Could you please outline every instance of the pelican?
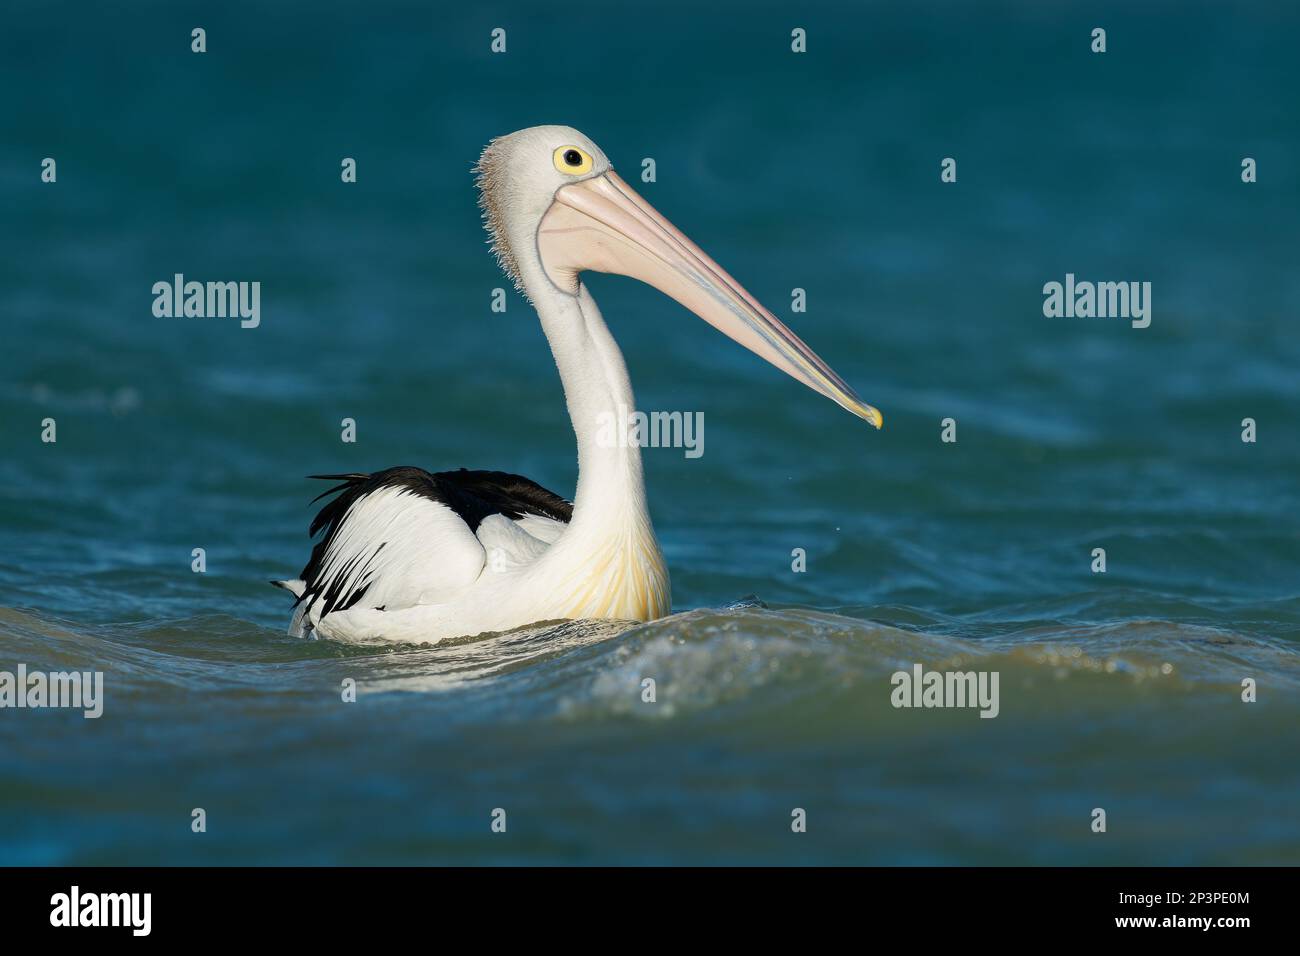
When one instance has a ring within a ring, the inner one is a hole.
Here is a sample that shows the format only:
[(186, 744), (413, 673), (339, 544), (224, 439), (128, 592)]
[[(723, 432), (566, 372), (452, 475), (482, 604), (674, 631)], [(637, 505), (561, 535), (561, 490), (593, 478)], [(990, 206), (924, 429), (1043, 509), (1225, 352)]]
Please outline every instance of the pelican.
[(586, 270), (627, 275), (654, 287), (779, 369), (878, 428), (883, 420), (808, 346), (619, 177), (600, 148), (575, 128), (541, 125), (495, 139), (485, 148), (476, 167), (479, 202), (492, 249), (500, 265), (536, 310), (558, 369), (576, 440), (579, 472), (572, 502), (517, 474), (465, 469), (433, 473), (409, 466), (376, 472), (310, 476), (338, 482), (310, 526), (309, 537), (321, 534), (299, 579), (271, 582), (296, 596), (289, 634), (341, 640), (427, 643), (564, 619), (654, 620), (670, 613), (670, 578), (648, 512), (638, 443), (603, 439), (598, 423), (624, 419), (635, 404), (625, 361), (580, 275)]

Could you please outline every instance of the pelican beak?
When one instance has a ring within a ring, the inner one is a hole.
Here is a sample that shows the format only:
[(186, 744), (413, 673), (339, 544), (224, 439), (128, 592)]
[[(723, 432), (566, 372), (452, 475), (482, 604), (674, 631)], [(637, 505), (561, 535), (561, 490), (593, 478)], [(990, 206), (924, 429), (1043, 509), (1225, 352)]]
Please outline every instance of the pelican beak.
[(601, 175), (559, 188), (538, 229), (538, 251), (550, 280), (570, 293), (578, 291), (578, 273), (588, 270), (630, 276), (651, 285), (773, 365), (879, 429), (883, 423), (880, 411), (862, 401), (837, 373), (703, 251), (648, 204), (611, 170)]

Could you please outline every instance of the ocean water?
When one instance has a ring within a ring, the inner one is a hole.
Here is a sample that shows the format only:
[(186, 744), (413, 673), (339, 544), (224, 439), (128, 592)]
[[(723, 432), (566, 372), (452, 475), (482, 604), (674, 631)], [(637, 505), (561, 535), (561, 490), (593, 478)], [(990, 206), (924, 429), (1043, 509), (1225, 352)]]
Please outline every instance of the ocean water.
[[(113, 10), (20, 1), (7, 7), (0, 49), (0, 670), (103, 670), (105, 713), (0, 709), (0, 864), (404, 863), (1263, 864), (1300, 862), (1300, 431), (1300, 125), (1295, 122), (1300, 16), (1293, 4), (699, 5), (456, 8), (411, 3), (139, 4)], [(576, 125), (599, 143), (626, 179), (806, 339), (886, 417), (879, 433), (772, 369), (647, 287), (606, 275), (588, 281), (626, 355), (641, 408), (704, 413), (704, 455), (647, 449), (648, 499), (673, 581), (674, 615), (646, 625), (572, 621), (427, 647), (362, 647), (285, 637), (290, 600), (265, 582), (302, 568), (317, 474), (408, 465), (512, 469), (570, 496), (577, 465), (558, 380), (534, 314), (512, 290), (504, 315), (489, 310), (502, 279), (484, 245), (469, 169), (488, 138), (539, 122)], [(261, 281), (261, 324), (153, 317), (151, 286), (179, 272), (196, 279)], [(893, 708), (890, 675), (914, 666), (999, 673), (1000, 713)], [(1045, 318), (1042, 287), (1071, 273), (1081, 280), (1152, 282), (1150, 328), (1115, 319)], [(207, 29), (208, 53), (189, 52), (193, 27)], [(492, 28), (507, 29), (507, 53), (489, 53)], [(1094, 26), (1107, 28), (1107, 53), (1088, 50)], [(957, 159), (957, 183), (939, 182), (942, 158)], [(1240, 181), (1242, 157), (1257, 159), (1258, 183)], [(808, 30), (808, 53), (789, 51), (795, 26)], [(40, 182), (42, 158), (57, 159), (57, 183)], [(358, 159), (356, 184), (338, 179), (346, 156)], [(789, 312), (794, 287), (807, 290), (807, 313)], [(357, 442), (340, 442), (341, 419), (356, 419)], [(639, 181), (642, 158), (655, 158), (657, 182)], [(207, 833), (191, 832), (192, 809), (206, 810)]]

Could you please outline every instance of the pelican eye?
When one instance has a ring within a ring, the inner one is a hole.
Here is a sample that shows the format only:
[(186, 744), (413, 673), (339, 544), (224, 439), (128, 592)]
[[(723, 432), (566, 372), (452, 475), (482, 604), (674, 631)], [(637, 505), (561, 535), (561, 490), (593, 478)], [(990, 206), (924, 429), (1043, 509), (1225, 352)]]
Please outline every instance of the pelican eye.
[(591, 171), (593, 163), (591, 156), (580, 148), (573, 146), (562, 146), (554, 151), (553, 160), (556, 170), (569, 175), (581, 175)]

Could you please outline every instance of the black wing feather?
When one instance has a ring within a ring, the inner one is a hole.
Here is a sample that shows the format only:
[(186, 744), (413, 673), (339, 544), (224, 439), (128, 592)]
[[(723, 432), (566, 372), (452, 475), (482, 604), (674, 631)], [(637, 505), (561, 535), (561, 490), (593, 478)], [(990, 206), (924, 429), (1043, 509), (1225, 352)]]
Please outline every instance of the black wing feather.
[(334, 582), (319, 580), (325, 557), (350, 508), (363, 497), (382, 489), (399, 488), (445, 505), (458, 515), (474, 533), (487, 516), (500, 513), (514, 520), (531, 514), (568, 523), (572, 517), (571, 503), (527, 478), (506, 472), (462, 469), (434, 474), (412, 466), (399, 466), (370, 474), (355, 473), (308, 476), (314, 479), (342, 482), (314, 498), (312, 504), (331, 495), (338, 495), (322, 506), (310, 525), (309, 536), (313, 537), (324, 529), (324, 535), (313, 547), (309, 560), (300, 576), (306, 586), (298, 603), (323, 597), (322, 616), (336, 610), (347, 610), (364, 596), (365, 586), (352, 594), (341, 594), (341, 582), (347, 575)]

